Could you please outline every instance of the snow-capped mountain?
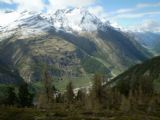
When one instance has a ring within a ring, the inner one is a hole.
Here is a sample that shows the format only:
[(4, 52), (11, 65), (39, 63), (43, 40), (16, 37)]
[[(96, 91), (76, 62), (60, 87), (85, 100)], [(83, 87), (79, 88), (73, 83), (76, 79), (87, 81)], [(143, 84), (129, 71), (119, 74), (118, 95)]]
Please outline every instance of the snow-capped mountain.
[(11, 22), (7, 24), (1, 25), (1, 26), (0, 30), (2, 35), (1, 36), (0, 38), (3, 39), (3, 37), (11, 36), (12, 35), (16, 33), (19, 33), (21, 37), (27, 37), (31, 35), (35, 35), (42, 34), (52, 26), (47, 20), (42, 17), (42, 13), (38, 13), (26, 11), (22, 11), (24, 12), (19, 12), (5, 13), (9, 15), (7, 16), (12, 16), (11, 14), (15, 15), (16, 13), (17, 17), (18, 18), (13, 18), (15, 19)]
[(49, 20), (53, 25), (55, 28), (60, 29), (65, 29), (67, 31), (74, 31), (78, 32), (87, 31), (91, 31), (89, 32), (95, 31), (99, 29), (102, 29), (106, 24), (104, 23), (98, 18), (85, 9), (80, 9), (76, 8), (78, 9), (69, 9), (59, 10), (54, 13), (55, 14), (49, 13), (48, 16), (51, 16)]
[(10, 67), (13, 67), (18, 70), (21, 76), (27, 81), (31, 81), (40, 80), (43, 73), (41, 73), (43, 69), (42, 66), (47, 65), (51, 75), (58, 77), (61, 79), (65, 76), (74, 77), (81, 77), (87, 74), (92, 74), (98, 72), (103, 73), (111, 77), (115, 76), (125, 70), (130, 66), (140, 62), (151, 56), (151, 55), (142, 48), (139, 44), (132, 40), (123, 32), (111, 26), (109, 22), (104, 22), (100, 19), (91, 13), (87, 10), (82, 8), (75, 8), (73, 9), (65, 9), (54, 11), (47, 13), (39, 13), (27, 11), (19, 12), (10, 12), (4, 13), (7, 19), (10, 16), (16, 15), (13, 20), (7, 21), (2, 21), (6, 24), (1, 23), (0, 32), (0, 38), (1, 42), (0, 47), (0, 60)]
[(10, 23), (6, 24), (1, 24), (0, 32), (17, 32), (17, 29), (21, 30), (22, 34), (23, 35), (34, 34), (32, 33), (36, 34), (44, 32), (50, 29), (50, 28), (54, 28), (57, 30), (62, 30), (68, 32), (80, 32), (87, 31), (89, 32), (96, 31), (99, 29), (104, 29), (105, 26), (110, 24), (106, 23), (104, 23), (98, 18), (90, 13), (89, 12), (88, 10), (84, 9), (77, 8), (75, 9), (68, 9), (58, 10), (53, 12), (47, 13), (38, 13), (26, 11), (20, 12), (14, 12), (4, 13), (9, 15), (10, 16), (17, 15), (14, 18)]

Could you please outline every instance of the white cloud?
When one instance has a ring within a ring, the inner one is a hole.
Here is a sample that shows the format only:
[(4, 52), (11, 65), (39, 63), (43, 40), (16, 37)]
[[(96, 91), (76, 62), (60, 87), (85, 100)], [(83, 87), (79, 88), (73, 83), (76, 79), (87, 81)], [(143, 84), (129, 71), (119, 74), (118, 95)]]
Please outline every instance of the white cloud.
[(135, 6), (136, 7), (130, 8), (125, 8), (119, 9), (113, 12), (114, 13), (120, 14), (133, 12), (140, 9), (147, 7), (159, 7), (160, 6), (160, 2), (156, 2), (158, 3), (140, 3)]
[(153, 7), (159, 7), (160, 6), (160, 2), (156, 2), (158, 3), (141, 3), (136, 6), (138, 8)]
[(135, 11), (135, 9), (130, 8), (126, 8), (124, 9), (120, 9), (114, 12), (114, 13), (118, 14), (121, 14), (131, 12)]
[(35, 11), (43, 10), (44, 8), (44, 2), (43, 4), (42, 0), (31, 0), (33, 1), (27, 0), (11, 0), (14, 2), (18, 4), (18, 9), (22, 10), (25, 9)]
[(90, 13), (96, 16), (101, 19), (102, 22), (106, 22), (107, 20), (108, 18), (109, 20), (109, 16), (102, 6), (95, 6), (93, 7), (89, 7), (88, 9)]
[(49, 5), (50, 3), (49, 8), (50, 9), (55, 9), (53, 10), (58, 9), (62, 9), (70, 7), (84, 7), (88, 6), (92, 4), (95, 4), (93, 3), (97, 0), (49, 0)]
[(139, 29), (142, 29), (148, 31), (160, 32), (160, 23), (152, 20), (148, 20), (144, 21), (144, 24), (140, 25)]
[(135, 26), (128, 27), (129, 30), (141, 32), (142, 31), (147, 31), (156, 32), (160, 32), (160, 23), (154, 20), (144, 20), (142, 23), (134, 25)]
[(72, 7), (88, 7), (90, 5), (94, 4), (96, 0), (48, 0), (49, 2), (49, 3), (47, 6), (43, 1), (45, 0), (31, 0), (33, 1), (29, 0), (0, 0), (0, 2), (3, 2), (9, 4), (13, 4), (13, 3), (17, 4), (18, 10), (22, 10), (26, 9), (24, 10), (37, 11), (42, 10), (47, 7), (49, 11), (50, 10), (63, 9), (65, 8)]
[[(145, 11), (145, 13), (143, 9), (147, 7), (147, 8), (149, 7), (153, 8), (151, 7), (158, 7), (160, 6), (160, 2), (156, 2), (158, 3), (140, 3), (136, 5), (134, 6), (136, 7), (129, 8), (125, 8), (119, 9), (115, 11), (109, 13), (111, 19), (118, 20), (116, 19), (122, 18), (127, 19), (125, 18), (130, 19), (137, 18), (141, 18), (146, 16), (151, 17), (154, 15), (154, 16), (156, 15), (160, 15), (160, 11), (159, 10), (155, 11), (150, 11), (152, 10), (148, 11)], [(141, 11), (143, 12), (140, 12)]]
[(155, 15), (160, 15), (160, 11), (153, 11), (151, 12), (146, 12), (138, 13), (134, 13), (120, 14), (113, 17), (114, 18), (141, 18), (145, 16), (149, 16), (147, 17)]
[(27, 0), (0, 0), (0, 2), (3, 2), (9, 4), (17, 4), (18, 10), (25, 10), (36, 11), (43, 10), (45, 6), (45, 4), (41, 1), (43, 0), (31, 0), (33, 1)]
[(104, 10), (102, 6), (96, 6), (94, 7), (90, 7), (88, 8), (89, 12), (95, 15), (98, 15), (104, 13)]

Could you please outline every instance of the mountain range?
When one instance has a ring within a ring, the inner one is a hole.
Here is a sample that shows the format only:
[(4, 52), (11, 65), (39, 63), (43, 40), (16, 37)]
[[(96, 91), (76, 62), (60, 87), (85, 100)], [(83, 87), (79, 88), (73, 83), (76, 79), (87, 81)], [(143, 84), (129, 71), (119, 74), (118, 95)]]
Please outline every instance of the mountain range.
[(160, 41), (160, 33), (158, 32), (151, 32), (147, 31), (149, 32), (132, 32), (127, 34), (131, 34), (129, 35), (134, 36), (134, 39), (144, 47), (154, 54), (154, 55), (158, 56), (160, 52), (160, 47), (159, 49)]
[[(10, 71), (13, 69), (17, 71), (20, 76), (27, 82), (38, 81), (42, 79), (44, 71), (47, 70), (51, 76), (57, 79), (71, 78), (80, 78), (83, 76), (88, 76), (98, 72), (105, 74), (111, 78), (116, 76), (132, 66), (156, 55), (160, 53), (159, 49), (158, 44), (160, 44), (159, 39), (159, 34), (149, 33), (127, 32), (116, 28), (112, 26), (109, 21), (105, 22), (85, 9), (77, 8), (71, 9), (65, 9), (54, 11), (47, 13), (39, 13), (27, 11), (17, 12), (5, 12), (6, 15), (11, 16), (13, 15), (16, 16), (11, 22), (5, 25), (1, 25), (0, 30), (0, 58), (3, 67), (7, 67)], [(149, 42), (153, 41), (152, 44)]]

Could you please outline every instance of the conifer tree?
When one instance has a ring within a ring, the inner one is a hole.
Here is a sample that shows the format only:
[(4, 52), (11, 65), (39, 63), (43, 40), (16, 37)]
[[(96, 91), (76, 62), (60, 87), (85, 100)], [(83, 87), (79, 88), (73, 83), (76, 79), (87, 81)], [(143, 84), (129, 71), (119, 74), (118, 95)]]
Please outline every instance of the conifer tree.
[(48, 103), (52, 101), (53, 96), (52, 85), (51, 77), (49, 75), (47, 71), (44, 73), (44, 82), (45, 92), (47, 97), (47, 101)]
[(16, 93), (15, 92), (15, 88), (13, 87), (8, 87), (8, 95), (6, 100), (6, 104), (9, 105), (15, 105), (17, 100)]
[(102, 79), (101, 75), (97, 74), (94, 76), (93, 82), (93, 86), (92, 87), (91, 94), (90, 92), (93, 101), (92, 102), (93, 107), (96, 109), (98, 109), (102, 107), (103, 100), (105, 95), (105, 91), (104, 93), (102, 83)]
[(20, 106), (23, 107), (28, 106), (26, 107), (32, 106), (33, 100), (33, 94), (30, 93), (28, 89), (28, 84), (26, 83), (24, 83), (20, 85), (18, 92), (18, 97)]
[(66, 88), (66, 97), (67, 103), (73, 103), (74, 99), (74, 95), (72, 82), (69, 82)]

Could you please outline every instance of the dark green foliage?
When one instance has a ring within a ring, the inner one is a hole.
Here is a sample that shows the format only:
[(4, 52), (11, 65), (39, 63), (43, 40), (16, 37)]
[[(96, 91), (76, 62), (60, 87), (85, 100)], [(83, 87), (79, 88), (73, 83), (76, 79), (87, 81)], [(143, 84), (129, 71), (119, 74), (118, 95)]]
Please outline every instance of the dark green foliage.
[[(140, 120), (146, 118), (144, 117), (151, 118), (148, 120), (159, 120), (160, 118), (159, 114), (160, 112), (160, 96), (159, 94), (155, 94), (152, 90), (148, 90), (149, 84), (151, 82), (147, 82), (146, 81), (146, 79), (142, 79), (142, 81), (137, 83), (141, 89), (139, 89), (134, 93), (129, 87), (129, 91), (128, 96), (124, 96), (124, 95), (119, 93), (121, 92), (116, 87), (112, 88), (113, 87), (107, 87), (103, 85), (103, 78), (101, 75), (97, 74), (94, 77), (93, 81), (93, 85), (89, 93), (87, 94), (81, 90), (78, 91), (77, 95), (74, 94), (73, 90), (73, 86), (71, 82), (67, 85), (66, 90), (67, 91), (63, 94), (61, 93), (57, 95), (54, 102), (52, 101), (50, 102), (55, 104), (46, 104), (50, 109), (45, 108), (41, 109), (27, 108), (23, 108), (19, 109), (15, 108), (9, 108), (5, 107), (6, 112), (1, 110), (5, 108), (0, 109), (0, 119), (5, 120), (10, 120), (11, 117), (14, 120), (18, 119), (17, 118), (25, 120), (39, 119), (46, 120), (57, 120), (61, 119), (66, 120), (83, 120), (81, 119), (92, 120), (110, 119), (115, 120), (131, 120), (136, 118), (136, 120)], [(28, 85), (26, 84), (20, 86), (19, 91), (20, 94), (22, 90), (24, 96), (30, 92), (23, 92), (27, 91)], [(53, 87), (52, 91), (53, 91), (57, 90)], [(143, 86), (141, 82), (145, 82)], [(13, 91), (13, 89), (9, 90)], [(25, 106), (20, 106), (23, 107)]]
[(152, 78), (148, 77), (142, 77), (139, 81), (139, 87), (142, 91), (144, 93), (142, 94), (151, 95), (154, 93), (154, 89), (153, 82)]
[[(123, 73), (111, 81), (111, 84), (116, 84), (120, 91), (126, 95), (130, 94), (129, 93), (129, 90), (135, 91), (139, 89), (141, 89), (144, 93), (148, 93), (152, 94), (155, 89), (155, 85), (157, 88), (158, 86), (153, 83), (158, 83), (160, 72), (160, 57), (156, 57), (143, 63), (144, 64), (139, 64), (133, 67), (127, 71)], [(160, 92), (160, 91), (158, 91), (156, 92)]]
[(12, 69), (10, 68), (2, 62), (0, 60), (0, 83), (3, 84), (18, 84), (22, 82), (23, 82), (23, 80), (20, 76), (18, 72), (14, 69), (10, 70)]
[(126, 96), (130, 95), (129, 94), (130, 88), (130, 84), (129, 86), (130, 82), (131, 81), (124, 80), (123, 81), (117, 84), (117, 88), (118, 88), (120, 92)]
[(78, 90), (78, 92), (76, 98), (77, 101), (81, 101), (82, 102), (84, 100), (85, 94), (82, 90)]
[(73, 85), (72, 82), (69, 82), (66, 88), (66, 97), (67, 103), (73, 103), (74, 99)]
[(101, 103), (102, 102), (101, 99), (103, 97), (103, 93), (102, 80), (102, 76), (98, 74), (97, 74), (94, 76), (93, 83), (92, 91), (94, 99), (98, 99), (98, 102)]
[(23, 83), (25, 84), (21, 84), (19, 87), (18, 91), (18, 95), (19, 105), (22, 107), (28, 106), (26, 107), (32, 106), (33, 102), (33, 94), (29, 92), (28, 85), (27, 83)]
[(8, 92), (8, 88), (7, 90), (8, 86), (9, 85), (0, 85), (0, 105), (5, 104), (6, 98), (7, 100)]
[(6, 99), (6, 104), (9, 105), (15, 105), (17, 102), (17, 97), (15, 92), (15, 88), (13, 87), (8, 87), (8, 90), (7, 91), (8, 95)]
[(83, 59), (82, 60), (82, 65), (87, 72), (90, 73), (98, 73), (105, 74), (109, 73), (109, 70), (101, 63), (95, 59), (88, 56), (87, 56)]
[(0, 85), (0, 105), (10, 105), (8, 106), (12, 105), (10, 106), (15, 105), (17, 104), (17, 95), (16, 86), (12, 85)]
[(52, 92), (53, 94), (52, 85), (51, 78), (48, 73), (47, 70), (44, 74), (44, 84), (46, 96), (47, 97), (47, 101), (50, 102), (52, 99)]
[(93, 85), (91, 90), (90, 93), (91, 99), (94, 100), (90, 102), (92, 102), (92, 106), (94, 109), (98, 109), (102, 108), (104, 104), (102, 104), (106, 102), (106, 92), (103, 86), (102, 87), (103, 81), (103, 77), (99, 74), (95, 74), (94, 78), (93, 79)]

